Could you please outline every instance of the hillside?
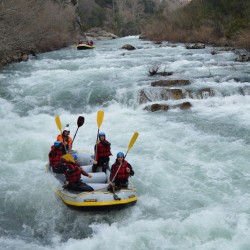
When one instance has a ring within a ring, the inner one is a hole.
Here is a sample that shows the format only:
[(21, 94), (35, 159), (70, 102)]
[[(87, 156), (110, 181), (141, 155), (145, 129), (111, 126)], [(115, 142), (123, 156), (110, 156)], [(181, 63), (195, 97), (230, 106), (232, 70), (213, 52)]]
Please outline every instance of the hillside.
[(71, 1), (67, 0), (63, 1), (51, 0), (2, 0), (0, 7), (0, 34), (1, 32), (0, 41), (0, 65), (15, 61), (27, 60), (29, 53), (34, 54), (40, 52), (57, 49), (70, 44), (75, 38), (77, 34), (76, 16), (75, 14), (77, 1)]
[(167, 9), (165, 9), (160, 12), (155, 14), (147, 23), (143, 29), (144, 34), (149, 38), (157, 41), (166, 40), (178, 42), (200, 42), (211, 43), (219, 45), (230, 45), (242, 47), (250, 49), (250, 1), (238, 0), (193, 0), (181, 8), (171, 12)]
[(190, 0), (166, 0), (167, 5), (170, 10), (174, 10), (176, 9), (184, 6), (190, 2), (192, 1)]

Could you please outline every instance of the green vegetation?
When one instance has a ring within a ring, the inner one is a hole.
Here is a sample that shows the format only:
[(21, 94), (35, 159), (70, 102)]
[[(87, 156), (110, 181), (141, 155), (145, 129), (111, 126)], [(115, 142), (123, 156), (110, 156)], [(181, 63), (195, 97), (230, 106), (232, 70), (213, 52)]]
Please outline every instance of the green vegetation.
[(74, 27), (75, 15), (75, 7), (71, 4), (65, 4), (61, 1), (49, 0), (0, 0), (0, 11), (0, 64), (4, 64), (9, 62), (22, 60), (22, 56), (25, 54), (40, 52), (56, 49), (69, 45), (76, 34)]
[[(84, 32), (93, 27), (100, 27), (121, 36), (138, 34), (142, 33), (147, 37), (158, 42), (165, 40), (177, 42), (198, 42), (211, 43), (219, 45), (230, 45), (242, 47), (250, 49), (250, 0), (194, 0), (182, 8), (170, 11), (168, 7), (173, 7), (173, 1), (141, 0), (71, 0), (71, 2), (63, 0), (0, 0), (0, 64), (9, 62), (22, 60), (22, 56), (26, 54), (47, 51), (63, 47), (68, 45)], [(77, 18), (76, 14), (81, 17), (81, 22)]]
[(152, 19), (148, 21), (146, 26), (143, 31), (150, 38), (156, 40), (167, 40), (183, 42), (200, 42), (213, 43), (221, 45), (238, 45), (246, 48), (250, 48), (250, 1), (240, 0), (194, 0), (182, 8), (170, 13), (166, 9), (162, 12), (156, 14)]
[(88, 29), (92, 27), (101, 27), (121, 36), (128, 35), (139, 34), (146, 18), (147, 18), (155, 12), (157, 8), (156, 4), (154, 0), (79, 0), (79, 14), (83, 23), (83, 28)]

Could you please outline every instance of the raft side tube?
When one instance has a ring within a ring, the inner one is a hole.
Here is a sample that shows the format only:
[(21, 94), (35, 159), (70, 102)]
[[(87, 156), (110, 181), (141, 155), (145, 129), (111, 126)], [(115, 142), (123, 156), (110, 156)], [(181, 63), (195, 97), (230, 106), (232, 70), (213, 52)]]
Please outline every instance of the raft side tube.
[(103, 172), (99, 172), (95, 173), (90, 173), (92, 176), (92, 178), (88, 178), (87, 176), (82, 176), (81, 178), (82, 182), (87, 183), (87, 184), (90, 183), (106, 183), (107, 181), (107, 175)]
[(83, 152), (76, 151), (77, 159), (78, 163), (82, 166), (93, 165), (93, 160), (94, 162), (93, 156), (90, 155), (90, 154)]
[(105, 184), (95, 183), (88, 183), (88, 185), (92, 187), (95, 191), (101, 191), (99, 190), (103, 191), (107, 191), (107, 189), (109, 185), (110, 184), (104, 183)]
[(92, 171), (92, 165), (86, 165), (88, 166), (81, 165), (82, 169), (88, 173), (91, 173)]

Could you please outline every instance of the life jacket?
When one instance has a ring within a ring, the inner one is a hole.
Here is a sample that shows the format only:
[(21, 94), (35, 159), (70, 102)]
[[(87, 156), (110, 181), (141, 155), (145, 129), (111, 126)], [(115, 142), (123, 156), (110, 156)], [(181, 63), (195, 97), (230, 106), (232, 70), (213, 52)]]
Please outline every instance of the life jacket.
[(63, 134), (62, 136), (61, 134), (57, 136), (57, 141), (61, 141), (66, 147), (68, 151), (71, 146), (72, 144), (72, 138), (70, 136), (64, 137), (63, 138)]
[[(69, 161), (64, 161), (64, 170), (65, 168), (64, 174), (66, 178), (66, 180), (70, 183), (74, 183), (80, 180), (81, 176), (81, 169), (79, 169), (79, 165), (77, 163), (67, 162)], [(67, 173), (67, 169), (71, 170), (75, 170), (75, 171), (71, 173)]]
[(51, 146), (51, 151), (49, 153), (49, 159), (50, 165), (52, 168), (60, 166), (62, 163), (62, 158), (61, 160), (62, 155), (62, 151), (57, 149), (56, 150), (54, 146)]
[(117, 171), (119, 169), (119, 172), (117, 174), (115, 178), (116, 181), (127, 181), (130, 174), (130, 170), (128, 173), (127, 169), (128, 167), (128, 163), (125, 159), (121, 167), (120, 166), (120, 170), (119, 167), (121, 163), (117, 160), (116, 160), (115, 164), (112, 165), (111, 173), (110, 177), (110, 181), (112, 181)]
[(106, 158), (110, 156), (111, 155), (112, 155), (110, 151), (110, 143), (108, 141), (104, 140), (105, 143), (108, 143), (104, 145), (104, 143), (103, 145), (101, 141), (98, 145), (97, 143), (97, 152), (96, 159), (97, 161), (101, 159), (99, 158)]

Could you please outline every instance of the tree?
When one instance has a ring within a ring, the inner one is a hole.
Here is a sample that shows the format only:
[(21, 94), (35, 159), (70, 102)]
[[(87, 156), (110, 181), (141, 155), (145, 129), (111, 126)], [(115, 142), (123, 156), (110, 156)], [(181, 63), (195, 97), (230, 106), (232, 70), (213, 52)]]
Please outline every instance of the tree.
[(50, 0), (1, 0), (0, 5), (0, 34), (1, 32), (0, 41), (0, 57), (2, 58), (17, 52), (28, 51), (34, 49), (38, 51), (45, 51), (54, 48), (58, 48), (64, 46), (70, 42), (74, 33), (73, 23), (75, 18), (75, 9), (73, 5), (66, 5), (62, 3), (58, 4), (56, 1)]

